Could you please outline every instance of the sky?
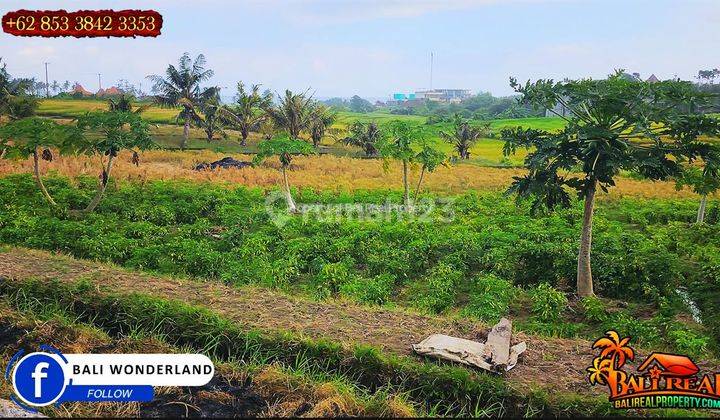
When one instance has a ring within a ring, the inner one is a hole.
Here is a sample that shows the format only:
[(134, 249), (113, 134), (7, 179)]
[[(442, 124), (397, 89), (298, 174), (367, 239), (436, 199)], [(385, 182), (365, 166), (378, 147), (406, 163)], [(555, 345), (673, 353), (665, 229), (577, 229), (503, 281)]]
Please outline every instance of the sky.
[(720, 68), (720, 0), (256, 0), (1, 0), (0, 14), (19, 9), (155, 9), (163, 15), (164, 25), (159, 38), (116, 39), (98, 38), (22, 38), (0, 33), (0, 55), (13, 76), (44, 78), (44, 62), (49, 62), (49, 80), (79, 82), (91, 91), (97, 91), (99, 72), (105, 88), (123, 78), (148, 90), (147, 74), (162, 74), (169, 63), (176, 63), (182, 53), (204, 54), (215, 75), (209, 84), (222, 87), (225, 98), (234, 94), (236, 82), (258, 83), (274, 91), (311, 89), (316, 98), (360, 96), (377, 99), (388, 98), (394, 92), (409, 92), (430, 87), (430, 52), (434, 52), (433, 88), (466, 88), (476, 92), (488, 91), (497, 96), (512, 94), (508, 81), (511, 75), (520, 79), (602, 77), (620, 68), (648, 77), (693, 79), (699, 69)]

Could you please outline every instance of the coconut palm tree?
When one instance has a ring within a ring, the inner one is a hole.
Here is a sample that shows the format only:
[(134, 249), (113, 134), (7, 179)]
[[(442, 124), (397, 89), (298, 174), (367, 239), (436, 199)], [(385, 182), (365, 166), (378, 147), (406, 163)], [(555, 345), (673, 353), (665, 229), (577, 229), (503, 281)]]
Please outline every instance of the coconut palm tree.
[(439, 133), (441, 137), (450, 143), (453, 144), (461, 159), (468, 159), (470, 155), (469, 149), (476, 141), (488, 133), (489, 129), (489, 123), (480, 127), (472, 127), (467, 120), (464, 120), (459, 114), (455, 114), (454, 119), (454, 125), (453, 132), (449, 133), (442, 131)]
[(238, 118), (228, 107), (220, 103), (219, 97), (215, 96), (199, 104), (198, 108), (203, 115), (195, 114), (195, 120), (196, 124), (203, 129), (206, 134), (208, 142), (212, 141), (215, 134), (220, 134), (223, 138), (227, 138), (227, 134), (224, 130), (225, 126), (235, 123)]
[(110, 111), (129, 112), (133, 112), (139, 114), (150, 108), (151, 105), (147, 104), (138, 107), (133, 109), (133, 103), (132, 105), (133, 97), (126, 94), (122, 94), (117, 97), (108, 99), (108, 106)]
[(37, 106), (37, 100), (29, 95), (33, 87), (33, 82), (29, 79), (19, 79), (11, 77), (6, 68), (6, 64), (2, 63), (2, 58), (0, 58), (0, 116), (7, 115), (10, 119), (14, 119), (27, 117), (33, 114)]
[(307, 95), (307, 91), (303, 93), (294, 93), (289, 90), (285, 90), (285, 96), (281, 97), (278, 106), (274, 107), (268, 108), (268, 113), (278, 127), (286, 130), (291, 139), (298, 139), (302, 131), (307, 130), (312, 120), (312, 97)]
[(337, 120), (337, 113), (331, 110), (323, 104), (315, 104), (311, 113), (309, 127), (310, 134), (314, 147), (318, 148), (322, 139), (327, 133), (338, 134), (338, 130), (333, 130), (331, 127), (333, 123)]
[(349, 135), (341, 140), (341, 142), (347, 145), (361, 148), (365, 154), (366, 157), (374, 157), (378, 155), (378, 144), (383, 135), (382, 131), (378, 127), (377, 123), (373, 122), (366, 124), (357, 120), (349, 127)]
[(265, 91), (262, 95), (259, 91), (260, 85), (252, 85), (250, 91), (246, 91), (243, 83), (239, 82), (237, 86), (236, 105), (231, 109), (237, 118), (233, 124), (238, 127), (241, 134), (241, 145), (246, 147), (246, 142), (249, 135), (250, 131), (259, 129), (260, 125), (268, 118), (268, 114), (264, 111), (272, 106), (272, 95), (269, 91)]
[(190, 125), (199, 118), (196, 107), (219, 94), (219, 87), (202, 88), (200, 84), (214, 76), (214, 71), (205, 68), (206, 61), (203, 54), (198, 55), (193, 62), (188, 53), (184, 53), (179, 60), (178, 68), (170, 64), (165, 73), (165, 77), (158, 75), (152, 75), (147, 78), (154, 83), (153, 90), (158, 93), (155, 97), (155, 102), (161, 106), (170, 107), (182, 107), (175, 120), (184, 122), (183, 140), (181, 144), (181, 149), (185, 148), (188, 142)]

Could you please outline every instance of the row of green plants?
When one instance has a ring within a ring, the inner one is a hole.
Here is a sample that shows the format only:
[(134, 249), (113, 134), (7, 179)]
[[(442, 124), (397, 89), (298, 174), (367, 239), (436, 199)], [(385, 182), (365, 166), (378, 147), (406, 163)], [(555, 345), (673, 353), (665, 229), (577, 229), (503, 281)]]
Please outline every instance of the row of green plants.
[[(266, 207), (265, 192), (259, 189), (227, 189), (216, 185), (185, 182), (163, 182), (111, 184), (106, 197), (93, 214), (80, 218), (46, 209), (30, 175), (17, 175), (0, 179), (0, 242), (69, 253), (77, 257), (112, 262), (136, 269), (193, 276), (234, 285), (257, 284), (321, 299), (343, 298), (374, 305), (406, 306), (430, 313), (443, 313), (492, 322), (510, 313), (523, 320), (525, 329), (551, 335), (572, 336), (602, 333), (598, 320), (567, 304), (572, 295), (576, 262), (579, 201), (569, 208), (546, 215), (532, 215), (529, 203), (519, 205), (498, 193), (469, 193), (453, 198), (454, 221), (431, 215), (425, 222), (398, 218), (365, 221), (343, 218), (328, 222), (310, 217), (291, 217), (276, 225)], [(706, 336), (720, 337), (717, 315), (720, 250), (719, 226), (713, 218), (702, 225), (692, 225), (696, 204), (687, 200), (633, 200), (608, 201), (597, 209), (595, 239), (597, 248), (593, 256), (597, 289), (601, 295), (651, 309), (649, 322), (631, 323), (635, 311), (609, 308), (608, 324), (623, 322), (638, 331), (637, 339), (678, 348), (688, 348), (666, 340), (668, 332), (677, 329), (673, 316), (690, 312), (688, 299), (699, 308), (704, 327), (699, 329), (699, 343), (693, 344), (695, 353), (713, 349)], [(401, 203), (402, 193), (389, 191), (338, 193), (304, 190), (296, 193), (303, 202), (334, 204), (361, 202), (383, 204), (389, 199)], [(48, 188), (65, 208), (87, 201), (89, 179), (69, 180), (55, 177), (48, 179)], [(717, 203), (712, 203), (710, 213), (715, 215)]]
[(159, 336), (170, 345), (192, 349), (219, 360), (241, 360), (246, 363), (277, 363), (292, 369), (309, 365), (328, 374), (340, 374), (372, 392), (379, 389), (389, 389), (406, 394), (415, 401), (423, 401), (425, 411), (453, 415), (508, 415), (512, 416), (535, 415), (607, 415), (612, 408), (602, 397), (591, 398), (574, 394), (549, 394), (541, 388), (513, 390), (499, 377), (470, 371), (462, 368), (428, 362), (419, 362), (408, 358), (384, 354), (380, 350), (366, 346), (345, 347), (337, 343), (300, 337), (290, 333), (258, 331), (246, 328), (204, 309), (141, 294), (118, 295), (98, 293), (90, 282), (80, 282), (73, 284), (35, 280), (21, 281), (0, 280), (0, 293), (15, 306), (27, 310), (54, 307), (73, 315), (76, 321), (91, 323), (114, 335), (148, 333)]

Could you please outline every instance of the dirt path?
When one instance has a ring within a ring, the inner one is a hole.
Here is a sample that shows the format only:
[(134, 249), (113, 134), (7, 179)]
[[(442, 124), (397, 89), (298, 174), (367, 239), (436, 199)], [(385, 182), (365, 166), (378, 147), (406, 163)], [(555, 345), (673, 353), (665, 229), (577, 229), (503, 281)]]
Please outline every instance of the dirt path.
[[(235, 288), (216, 283), (149, 275), (107, 265), (39, 251), (19, 248), (10, 248), (0, 252), (0, 275), (13, 279), (56, 279), (69, 282), (85, 279), (93, 282), (104, 292), (138, 292), (182, 301), (211, 309), (221, 315), (260, 330), (287, 330), (314, 338), (322, 337), (347, 344), (356, 343), (369, 344), (397, 354), (411, 355), (411, 345), (434, 333), (443, 333), (473, 339), (485, 334), (487, 326), (467, 321), (413, 314), (406, 311), (367, 307), (341, 302), (312, 302), (263, 288), (251, 287)], [(549, 386), (553, 391), (567, 390), (584, 393), (603, 393), (599, 387), (591, 388), (587, 383), (585, 371), (593, 357), (589, 342), (584, 340), (553, 339), (533, 337), (521, 333), (514, 336), (517, 341), (526, 341), (528, 349), (520, 364), (506, 376), (510, 381), (521, 388), (532, 385)]]

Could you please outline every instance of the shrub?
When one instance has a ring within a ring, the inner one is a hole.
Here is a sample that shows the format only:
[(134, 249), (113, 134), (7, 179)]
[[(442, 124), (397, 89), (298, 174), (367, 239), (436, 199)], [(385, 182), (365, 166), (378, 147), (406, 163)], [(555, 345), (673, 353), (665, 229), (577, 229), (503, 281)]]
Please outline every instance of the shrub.
[(469, 296), (469, 302), (462, 311), (464, 315), (477, 318), (483, 321), (495, 323), (509, 312), (509, 306), (511, 301), (515, 295), (517, 289), (508, 281), (490, 274), (476, 276), (471, 283), (471, 290)]
[(605, 308), (604, 304), (600, 299), (595, 296), (589, 296), (581, 299), (580, 305), (584, 313), (584, 317), (588, 320), (596, 322), (604, 322), (608, 318), (608, 314)]
[(315, 287), (315, 293), (318, 298), (326, 298), (332, 296), (336, 296), (340, 292), (341, 286), (357, 278), (350, 270), (348, 266), (343, 263), (329, 263), (323, 265), (319, 271), (314, 277), (313, 284)]
[(431, 269), (425, 278), (421, 281), (414, 304), (433, 313), (440, 313), (452, 307), (455, 301), (455, 291), (463, 276), (462, 272), (458, 271), (446, 264), (440, 263)]
[(567, 297), (561, 292), (555, 289), (547, 283), (542, 283), (529, 292), (532, 303), (531, 312), (535, 315), (536, 319), (542, 322), (555, 322), (559, 321), (562, 313), (568, 302)]
[(708, 337), (700, 334), (678, 323), (673, 323), (667, 331), (667, 339), (675, 351), (693, 357), (702, 357), (708, 349), (711, 339)]
[(340, 294), (352, 298), (361, 302), (382, 305), (390, 301), (393, 292), (395, 280), (394, 277), (388, 274), (384, 274), (370, 278), (365, 278), (357, 276), (344, 283), (340, 287)]

